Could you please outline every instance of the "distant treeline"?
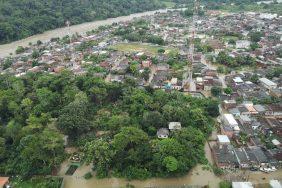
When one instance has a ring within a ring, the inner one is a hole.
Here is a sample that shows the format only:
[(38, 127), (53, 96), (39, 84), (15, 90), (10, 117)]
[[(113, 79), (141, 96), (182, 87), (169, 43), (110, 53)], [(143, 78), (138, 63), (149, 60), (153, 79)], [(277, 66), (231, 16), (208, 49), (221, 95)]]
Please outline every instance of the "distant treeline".
[(164, 7), (164, 4), (157, 0), (80, 0), (12, 0), (8, 1), (2, 0), (0, 2), (0, 44), (6, 43), (17, 40), (52, 29), (65, 26), (66, 21), (69, 20), (71, 24), (77, 24), (90, 21), (131, 14), (132, 13), (156, 9)]

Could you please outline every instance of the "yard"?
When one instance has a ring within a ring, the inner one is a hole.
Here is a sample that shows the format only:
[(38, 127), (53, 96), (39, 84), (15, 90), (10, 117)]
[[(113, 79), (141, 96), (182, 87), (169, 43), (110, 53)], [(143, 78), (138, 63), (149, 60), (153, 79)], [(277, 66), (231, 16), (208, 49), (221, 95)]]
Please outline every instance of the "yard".
[(274, 6), (273, 5), (269, 6), (259, 5), (255, 3), (251, 3), (253, 4), (239, 5), (226, 5), (221, 7), (222, 12), (223, 11), (232, 12), (252, 11), (259, 12), (275, 13), (279, 15), (281, 15), (282, 5), (281, 3), (279, 3)]
[(168, 1), (165, 1), (163, 2), (167, 8), (173, 8), (176, 4), (176, 3)]
[(124, 52), (144, 52), (149, 54), (156, 55), (157, 54), (159, 49), (165, 49), (166, 51), (165, 53), (173, 52), (177, 52), (177, 50), (173, 48), (171, 48), (155, 45), (146, 44), (136, 43), (119, 43), (121, 44), (117, 44), (109, 47), (112, 49)]
[(235, 36), (223, 36), (222, 38), (224, 42), (227, 42), (231, 40), (237, 41), (239, 38)]
[(62, 183), (63, 178), (58, 178), (54, 177), (50, 178), (46, 178), (40, 177), (42, 178), (33, 178), (29, 180), (23, 180), (19, 178), (12, 179), (12, 187), (17, 188), (52, 188), (60, 188)]

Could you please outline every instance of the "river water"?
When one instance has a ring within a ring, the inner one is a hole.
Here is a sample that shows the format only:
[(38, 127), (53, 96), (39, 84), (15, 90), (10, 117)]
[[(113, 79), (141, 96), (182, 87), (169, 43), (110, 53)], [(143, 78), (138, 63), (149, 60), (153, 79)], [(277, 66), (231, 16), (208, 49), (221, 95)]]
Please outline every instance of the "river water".
[(88, 31), (98, 28), (99, 26), (108, 25), (119, 22), (132, 20), (134, 18), (145, 16), (153, 15), (157, 12), (162, 12), (160, 13), (166, 12), (169, 10), (174, 10), (172, 9), (159, 9), (161, 10), (143, 12), (141, 13), (137, 13), (126, 16), (117, 17), (115, 18), (111, 18), (104, 20), (95, 21), (71, 26), (70, 27), (69, 29), (66, 27), (53, 30), (47, 31), (41, 34), (34, 35), (24, 39), (7, 44), (1, 45), (0, 46), (0, 57), (4, 57), (9, 55), (10, 53), (14, 53), (17, 47), (20, 46), (28, 46), (29, 43), (35, 43), (39, 40), (45, 42), (55, 37), (62, 37), (69, 34), (71, 35), (77, 33), (84, 34)]

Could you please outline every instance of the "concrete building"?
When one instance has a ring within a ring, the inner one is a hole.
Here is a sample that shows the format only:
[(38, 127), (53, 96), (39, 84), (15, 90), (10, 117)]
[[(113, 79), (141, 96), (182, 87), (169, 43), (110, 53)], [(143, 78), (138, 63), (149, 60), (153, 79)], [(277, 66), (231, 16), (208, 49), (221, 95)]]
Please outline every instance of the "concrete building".
[(229, 140), (228, 136), (224, 135), (217, 135), (217, 138), (220, 145), (226, 145), (230, 144), (230, 140)]
[(163, 139), (164, 138), (168, 138), (169, 134), (169, 130), (166, 128), (160, 128), (157, 132), (157, 137)]
[(226, 125), (228, 125), (233, 128), (237, 126), (238, 126), (238, 122), (237, 122), (232, 114), (223, 114), (222, 119), (223, 123)]
[(277, 84), (266, 78), (260, 78), (259, 80), (263, 87), (266, 87), (264, 88), (271, 90), (269, 89), (273, 89), (277, 88)]
[(281, 182), (280, 182), (277, 180), (270, 180), (270, 184), (269, 182), (271, 188), (282, 188), (282, 186)]
[(232, 182), (232, 188), (254, 188), (251, 182)]
[(180, 130), (181, 128), (181, 123), (179, 122), (170, 122), (169, 125), (169, 130)]
[(249, 48), (251, 43), (249, 42), (251, 41), (245, 40), (240, 40), (236, 41), (236, 47), (237, 49), (241, 49), (245, 48), (245, 49)]

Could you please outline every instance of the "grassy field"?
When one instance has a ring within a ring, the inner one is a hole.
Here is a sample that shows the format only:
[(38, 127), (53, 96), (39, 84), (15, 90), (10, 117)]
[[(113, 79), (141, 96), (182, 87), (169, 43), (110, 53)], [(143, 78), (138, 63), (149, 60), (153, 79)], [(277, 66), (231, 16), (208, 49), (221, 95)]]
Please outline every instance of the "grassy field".
[(163, 2), (167, 8), (173, 8), (176, 4), (176, 3), (168, 1), (165, 1)]
[(169, 52), (175, 53), (179, 51), (177, 49), (160, 46), (151, 45), (147, 44), (135, 43), (119, 43), (121, 44), (117, 44), (110, 47), (110, 49), (112, 49), (124, 52), (142, 52), (150, 54), (155, 55), (157, 54), (159, 49), (164, 49), (167, 51), (164, 53), (171, 53)]
[(17, 188), (59, 188), (61, 187), (62, 179), (60, 178), (34, 178), (29, 180), (13, 179), (12, 182), (12, 187)]
[(227, 42), (232, 39), (236, 41), (239, 39), (238, 37), (234, 36), (223, 36), (222, 39), (224, 42)]
[(255, 4), (248, 4), (240, 6), (236, 5), (226, 5), (221, 8), (222, 11), (235, 12), (249, 11), (252, 12), (260, 12), (275, 13), (279, 15), (281, 15), (282, 13), (282, 3), (277, 4), (273, 5), (266, 6), (262, 5), (260, 5), (253, 3)]

